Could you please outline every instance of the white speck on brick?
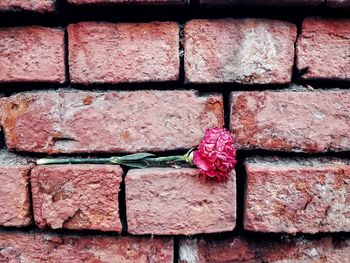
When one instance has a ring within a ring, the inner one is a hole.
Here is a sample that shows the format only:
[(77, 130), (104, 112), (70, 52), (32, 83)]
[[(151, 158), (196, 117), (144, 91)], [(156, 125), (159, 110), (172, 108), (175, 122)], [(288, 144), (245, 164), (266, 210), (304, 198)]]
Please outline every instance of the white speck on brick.
[(198, 263), (198, 249), (197, 245), (196, 240), (186, 240), (181, 243), (179, 251), (179, 257), (181, 262), (192, 263)]

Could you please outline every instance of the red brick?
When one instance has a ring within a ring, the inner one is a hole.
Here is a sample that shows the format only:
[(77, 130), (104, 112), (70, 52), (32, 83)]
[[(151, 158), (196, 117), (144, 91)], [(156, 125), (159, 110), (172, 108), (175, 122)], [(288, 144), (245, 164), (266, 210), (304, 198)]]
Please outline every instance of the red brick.
[(48, 28), (36, 26), (29, 27), (13, 28), (4, 28), (0, 29), (0, 82), (56, 82), (63, 83), (65, 80), (65, 65), (64, 58), (65, 54), (64, 47), (64, 34), (63, 30), (55, 28)]
[(27, 160), (13, 154), (9, 153), (4, 150), (0, 150), (0, 226), (13, 226), (18, 227), (27, 226), (31, 223), (31, 219), (29, 195), (29, 190), (28, 186), (29, 182), (29, 174), (31, 167)]
[(176, 4), (176, 5), (180, 4), (189, 3), (189, 0), (68, 0), (68, 3), (77, 5), (84, 4), (140, 4), (145, 5), (143, 4), (152, 5), (167, 5), (172, 4), (170, 5)]
[(185, 27), (185, 76), (187, 82), (196, 83), (211, 83), (234, 82), (248, 84), (276, 84), (287, 83), (291, 81), (291, 77), (294, 58), (294, 44), (296, 37), (296, 25), (283, 21), (256, 19), (222, 19), (220, 20), (193, 20), (187, 23)]
[(114, 152), (163, 151), (181, 149), (189, 149), (198, 145), (206, 129), (217, 126), (223, 127), (223, 104), (221, 95), (213, 95), (199, 96), (195, 91), (150, 91), (120, 92), (55, 92), (21, 93), (6, 99), (2, 123), (6, 136), (7, 146), (14, 150), (30, 152), (63, 153), (96, 152)]
[(49, 12), (53, 12), (55, 9), (56, 0), (5, 0), (1, 0), (0, 3), (0, 10), (3, 11), (22, 10), (29, 11), (33, 11), (42, 13)]
[(243, 5), (274, 6), (315, 6), (323, 4), (324, 0), (282, 0), (284, 1), (276, 0), (200, 0), (200, 4), (209, 6), (218, 5)]
[(334, 7), (350, 7), (350, 0), (327, 0), (326, 2), (327, 6)]
[(246, 164), (247, 176), (245, 202), (244, 226), (246, 230), (265, 232), (282, 232), (294, 234), (299, 232), (306, 233), (329, 232), (350, 232), (350, 163), (345, 161), (333, 159), (329, 160), (321, 159), (294, 160), (290, 159), (258, 159), (247, 159)]
[(214, 240), (206, 239), (181, 239), (180, 244), (179, 263), (201, 263), (203, 262), (218, 263), (228, 262), (233, 263), (238, 263), (247, 262), (252, 263), (267, 262), (271, 263), (288, 262), (299, 262), (308, 263), (323, 262), (346, 263), (350, 261), (350, 239), (333, 238), (329, 236), (318, 238), (308, 239), (304, 237), (294, 238), (273, 239), (267, 236), (260, 238), (256, 238), (234, 237)]
[(228, 182), (221, 183), (205, 181), (204, 177), (200, 179), (198, 170), (189, 168), (176, 169), (174, 168), (148, 168), (150, 169), (131, 170), (127, 173), (126, 180), (126, 207), (128, 223), (128, 231), (132, 234), (186, 235), (202, 233), (210, 233), (228, 231), (234, 230), (236, 217), (236, 200), (235, 175), (233, 172)]
[(241, 149), (262, 149), (284, 151), (306, 152), (311, 153), (317, 152), (340, 151), (350, 151), (350, 92), (346, 91), (332, 90), (323, 91), (319, 90), (313, 92), (281, 90), (282, 91), (246, 92), (233, 92), (231, 95), (231, 118), (230, 127), (237, 140), (237, 147)]
[(350, 80), (350, 19), (334, 19), (312, 18), (306, 18), (303, 23), (302, 28), (302, 32), (298, 39), (296, 51), (297, 59), (297, 67), (300, 72), (304, 74), (300, 77), (306, 79), (323, 79)]
[(68, 25), (69, 45), (69, 57), (70, 75), (72, 83), (81, 83), (85, 84), (94, 83), (110, 83), (133, 82), (162, 81), (170, 81), (179, 79), (179, 26), (173, 22), (160, 22), (132, 24), (123, 23), (119, 24), (87, 22)]
[(26, 262), (44, 263), (49, 262), (76, 263), (84, 262), (91, 263), (151, 263), (155, 263), (159, 262), (166, 263), (173, 263), (173, 240), (169, 238), (148, 238), (126, 237), (88, 236), (69, 236), (50, 234), (42, 234), (35, 232), (24, 233), (18, 232), (0, 231), (0, 261), (5, 263)]
[(37, 166), (32, 170), (31, 177), (33, 205), (35, 222), (40, 228), (49, 227), (56, 229), (60, 228), (75, 229), (87, 229), (107, 231), (115, 231), (120, 232), (122, 228), (119, 216), (118, 197), (123, 171), (119, 166), (107, 165), (54, 165), (52, 166)]

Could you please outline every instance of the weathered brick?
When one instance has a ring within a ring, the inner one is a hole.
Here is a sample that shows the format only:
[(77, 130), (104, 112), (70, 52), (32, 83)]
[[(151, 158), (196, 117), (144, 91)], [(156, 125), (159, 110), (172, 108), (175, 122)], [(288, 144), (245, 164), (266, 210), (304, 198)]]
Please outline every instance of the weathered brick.
[(256, 159), (247, 159), (246, 164), (247, 175), (244, 216), (244, 226), (247, 230), (263, 232), (283, 232), (295, 234), (299, 232), (306, 233), (350, 231), (350, 164), (348, 161), (333, 159), (329, 160), (323, 159), (308, 159), (304, 160), (282, 159)]
[(325, 0), (285, 0), (279, 1), (281, 0), (200, 0), (200, 4), (208, 6), (221, 5), (244, 5), (275, 6), (315, 6), (323, 4)]
[(300, 78), (307, 79), (323, 79), (350, 80), (350, 19), (335, 19), (313, 18), (306, 18), (303, 23), (302, 28), (302, 32), (298, 39), (296, 47), (297, 63), (297, 67), (300, 72), (304, 73)]
[(160, 22), (131, 24), (125, 23), (116, 24), (106, 23), (84, 22), (76, 24), (72, 24), (68, 26), (69, 43), (69, 59), (70, 75), (72, 83), (81, 83), (85, 84), (94, 83), (110, 83), (133, 82), (162, 81), (168, 81), (177, 80), (179, 76), (179, 27), (177, 23), (171, 22)]
[(0, 82), (56, 82), (63, 83), (65, 80), (65, 65), (64, 58), (65, 54), (64, 47), (64, 31), (56, 28), (48, 28), (35, 26), (30, 27), (12, 28), (4, 28), (0, 29)]
[(350, 7), (350, 0), (326, 0), (326, 5), (332, 7)]
[(210, 233), (228, 231), (234, 230), (236, 217), (236, 201), (235, 174), (233, 171), (229, 180), (223, 183), (211, 182), (199, 177), (199, 173), (197, 169), (185, 168), (180, 169), (170, 168), (148, 168), (150, 169), (131, 170), (127, 173), (126, 180), (126, 207), (128, 222), (128, 231), (132, 234), (186, 235), (202, 233)]
[(287, 83), (291, 81), (291, 77), (294, 58), (294, 44), (296, 37), (296, 25), (283, 21), (259, 19), (236, 19), (202, 20), (189, 21), (185, 27), (185, 76), (187, 82), (198, 83), (211, 83), (234, 82), (248, 84), (276, 84)]
[(152, 5), (171, 5), (176, 4), (176, 5), (188, 3), (191, 1), (187, 0), (68, 0), (68, 3), (77, 5), (86, 4), (140, 4), (145, 5), (143, 4)]
[(5, 0), (1, 0), (0, 3), (0, 10), (3, 11), (23, 10), (28, 11), (33, 11), (43, 13), (48, 12), (52, 12), (55, 10), (56, 0)]
[(333, 238), (329, 236), (326, 237), (309, 239), (304, 237), (292, 238), (275, 239), (265, 236), (260, 238), (254, 238), (236, 237), (221, 239), (183, 239), (180, 241), (179, 254), (179, 263), (201, 263), (203, 262), (218, 263), (228, 262), (233, 263), (240, 263), (244, 262), (255, 263), (266, 262), (270, 263), (291, 262), (296, 262), (311, 263), (320, 262), (346, 263), (350, 261), (350, 238)]
[(0, 149), (0, 226), (14, 226), (18, 227), (27, 226), (31, 223), (31, 219), (29, 195), (29, 190), (28, 186), (29, 182), (29, 173), (32, 165), (25, 159)]
[(119, 166), (109, 165), (53, 165), (49, 166), (37, 166), (32, 170), (31, 175), (33, 205), (35, 222), (40, 228), (49, 227), (55, 229), (59, 228), (76, 229), (87, 229), (107, 231), (115, 231), (120, 232), (122, 228), (119, 216), (118, 195), (122, 178), (123, 171)]
[(49, 262), (76, 263), (84, 262), (91, 263), (136, 263), (155, 263), (159, 262), (166, 263), (173, 263), (173, 240), (169, 238), (148, 238), (126, 237), (88, 236), (72, 236), (49, 234), (45, 234), (34, 232), (24, 233), (18, 232), (0, 231), (0, 261), (5, 263), (26, 262), (44, 263)]
[(241, 149), (264, 149), (271, 150), (305, 152), (312, 153), (317, 152), (340, 151), (350, 151), (350, 92), (346, 91), (332, 90), (323, 91), (319, 90), (313, 92), (280, 90), (280, 91), (248, 92), (233, 92), (231, 95), (231, 116), (230, 127), (237, 141), (237, 147)]
[(213, 95), (199, 96), (195, 91), (149, 91), (120, 92), (53, 92), (21, 93), (6, 99), (2, 123), (6, 136), (7, 146), (14, 150), (30, 152), (63, 153), (96, 152), (126, 152), (149, 151), (161, 151), (181, 149), (189, 149), (198, 145), (206, 129), (217, 126), (223, 127), (223, 104), (221, 95)]

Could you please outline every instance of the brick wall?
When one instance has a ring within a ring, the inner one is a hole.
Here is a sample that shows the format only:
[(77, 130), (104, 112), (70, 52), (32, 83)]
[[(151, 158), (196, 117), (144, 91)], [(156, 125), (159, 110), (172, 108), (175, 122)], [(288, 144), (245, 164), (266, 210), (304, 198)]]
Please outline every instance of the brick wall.
[[(234, 262), (350, 262), (350, 0), (345, 0), (238, 0), (234, 1), (218, 0), (67, 0), (0, 0), (0, 262), (141, 262), (213, 263)], [(217, 183), (204, 180), (197, 169), (190, 167), (157, 167), (140, 170), (110, 165), (68, 165), (36, 166), (35, 159), (46, 156), (99, 157), (144, 151), (164, 155), (181, 154), (198, 145), (206, 129), (213, 127), (227, 127), (236, 138), (238, 163), (227, 182)]]

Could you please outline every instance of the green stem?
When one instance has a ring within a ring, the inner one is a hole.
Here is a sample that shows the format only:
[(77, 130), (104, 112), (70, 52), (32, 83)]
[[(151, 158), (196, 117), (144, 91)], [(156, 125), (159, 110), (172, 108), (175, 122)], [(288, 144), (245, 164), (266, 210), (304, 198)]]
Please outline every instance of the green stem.
[(85, 158), (81, 159), (77, 158), (62, 158), (54, 159), (45, 158), (37, 160), (37, 165), (62, 164), (113, 164), (124, 165), (129, 167), (138, 168), (146, 168), (152, 166), (153, 164), (158, 165), (162, 163), (168, 163), (166, 164), (177, 162), (186, 162), (193, 165), (192, 158), (192, 149), (184, 155), (179, 155), (153, 158), (154, 155), (149, 153), (140, 153), (132, 154), (124, 156), (118, 156), (120, 157), (115, 156), (108, 158)]
[(158, 163), (167, 162), (176, 162), (185, 161), (185, 157), (183, 156), (177, 155), (179, 156), (169, 156), (165, 157), (149, 158), (145, 158), (145, 161), (150, 162)]
[(91, 164), (98, 164), (109, 163), (111, 162), (111, 158), (94, 158), (78, 159), (70, 158), (54, 159), (42, 158), (44, 159), (39, 159), (37, 162), (37, 164), (41, 165), (50, 164)]

